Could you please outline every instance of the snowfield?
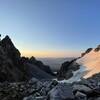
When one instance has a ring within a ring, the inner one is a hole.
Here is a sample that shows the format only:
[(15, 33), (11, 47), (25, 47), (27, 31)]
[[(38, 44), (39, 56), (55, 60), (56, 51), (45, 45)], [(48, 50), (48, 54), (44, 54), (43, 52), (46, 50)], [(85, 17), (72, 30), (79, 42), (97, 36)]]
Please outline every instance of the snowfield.
[(79, 63), (81, 65), (86, 67), (86, 70), (90, 71), (83, 77), (86, 78), (93, 76), (92, 75), (100, 72), (100, 51), (96, 52), (95, 50), (94, 52), (94, 48), (93, 50), (78, 60), (77, 59), (77, 63)]

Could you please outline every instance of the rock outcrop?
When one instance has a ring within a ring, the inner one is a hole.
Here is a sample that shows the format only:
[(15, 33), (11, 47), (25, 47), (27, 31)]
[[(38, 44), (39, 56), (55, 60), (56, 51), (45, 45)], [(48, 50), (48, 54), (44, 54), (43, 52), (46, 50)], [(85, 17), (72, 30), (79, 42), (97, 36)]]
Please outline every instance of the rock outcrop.
[(93, 48), (88, 48), (85, 52), (81, 54), (81, 57), (85, 56), (87, 54), (93, 50)]
[(58, 81), (59, 80), (68, 79), (72, 77), (73, 75), (73, 71), (75, 71), (79, 69), (80, 67), (80, 65), (74, 61), (78, 60), (76, 59), (71, 60), (73, 61), (68, 61), (63, 63), (60, 69), (57, 74)]
[(94, 49), (95, 53), (96, 52), (100, 51), (100, 45), (98, 45), (97, 48)]

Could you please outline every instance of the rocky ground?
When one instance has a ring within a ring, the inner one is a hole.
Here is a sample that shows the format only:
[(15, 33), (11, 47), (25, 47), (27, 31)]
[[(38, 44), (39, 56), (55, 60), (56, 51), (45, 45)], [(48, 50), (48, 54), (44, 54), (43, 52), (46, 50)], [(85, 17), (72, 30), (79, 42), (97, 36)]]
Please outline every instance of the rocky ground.
[(66, 83), (58, 83), (58, 82), (54, 80), (40, 81), (34, 78), (33, 77), (30, 81), (26, 82), (21, 82), (11, 83), (5, 82), (0, 84), (0, 100), (100, 100), (100, 73), (96, 75), (86, 80), (87, 79), (82, 79), (82, 81), (73, 83), (72, 84)]

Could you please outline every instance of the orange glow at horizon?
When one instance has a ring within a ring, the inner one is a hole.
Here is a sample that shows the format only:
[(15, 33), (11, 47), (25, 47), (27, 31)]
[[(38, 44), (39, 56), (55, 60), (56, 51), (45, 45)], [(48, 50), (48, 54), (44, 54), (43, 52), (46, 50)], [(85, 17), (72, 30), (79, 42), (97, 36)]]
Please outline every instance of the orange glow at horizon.
[(21, 50), (21, 52), (22, 56), (31, 57), (31, 56), (43, 58), (48, 57), (55, 57), (53, 58), (62, 57), (74, 57), (79, 56), (79, 53), (77, 52), (61, 51), (37, 51), (25, 50)]

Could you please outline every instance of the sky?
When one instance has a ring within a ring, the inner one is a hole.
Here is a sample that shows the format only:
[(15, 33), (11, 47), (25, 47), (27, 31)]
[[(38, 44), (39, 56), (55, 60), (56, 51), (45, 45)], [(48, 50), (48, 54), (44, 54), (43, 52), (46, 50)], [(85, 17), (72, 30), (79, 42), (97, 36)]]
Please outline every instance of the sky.
[(17, 48), (21, 51), (22, 55), (27, 56), (44, 57), (63, 57), (78, 56), (81, 52), (90, 47), (94, 47), (99, 44), (100, 44), (100, 0), (0, 0), (0, 32), (2, 36), (2, 39), (5, 35), (9, 35)]

